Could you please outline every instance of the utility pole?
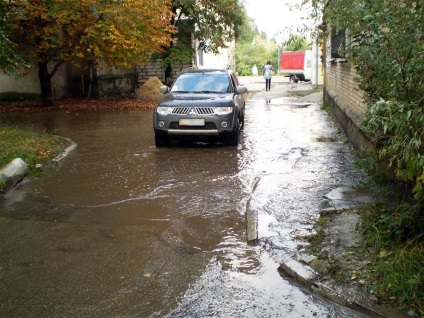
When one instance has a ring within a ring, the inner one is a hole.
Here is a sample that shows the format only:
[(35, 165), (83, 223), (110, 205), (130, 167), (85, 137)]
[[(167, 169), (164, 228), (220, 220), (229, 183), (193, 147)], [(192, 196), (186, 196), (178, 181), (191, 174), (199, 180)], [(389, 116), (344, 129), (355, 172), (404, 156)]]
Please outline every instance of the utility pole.
[(278, 45), (277, 54), (277, 63), (278, 67), (277, 68), (277, 74), (280, 75), (280, 45)]

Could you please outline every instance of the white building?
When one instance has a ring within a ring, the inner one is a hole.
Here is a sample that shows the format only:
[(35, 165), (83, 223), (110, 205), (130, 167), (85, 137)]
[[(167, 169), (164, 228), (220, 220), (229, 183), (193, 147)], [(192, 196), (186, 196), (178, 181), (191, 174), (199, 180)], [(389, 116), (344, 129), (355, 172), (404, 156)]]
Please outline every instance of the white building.
[[(218, 54), (209, 53), (205, 53), (204, 51), (200, 49), (196, 50), (196, 53), (194, 57), (194, 66), (201, 68), (228, 68), (234, 71), (236, 70), (235, 55), (235, 40), (231, 41), (233, 42), (226, 44), (229, 46), (226, 48), (221, 48)], [(199, 46), (196, 40), (193, 44), (195, 48)]]

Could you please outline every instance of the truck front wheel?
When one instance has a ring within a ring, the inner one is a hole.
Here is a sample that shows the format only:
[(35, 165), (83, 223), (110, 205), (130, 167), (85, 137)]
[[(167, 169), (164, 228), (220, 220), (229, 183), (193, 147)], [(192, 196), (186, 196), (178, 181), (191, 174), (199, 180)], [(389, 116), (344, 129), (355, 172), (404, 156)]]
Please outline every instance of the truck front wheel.
[(155, 143), (156, 147), (166, 147), (170, 145), (170, 141), (168, 137), (155, 133)]
[(238, 118), (237, 123), (237, 124), (234, 131), (231, 135), (226, 138), (226, 141), (227, 145), (232, 146), (237, 146), (239, 141), (240, 129), (240, 121)]

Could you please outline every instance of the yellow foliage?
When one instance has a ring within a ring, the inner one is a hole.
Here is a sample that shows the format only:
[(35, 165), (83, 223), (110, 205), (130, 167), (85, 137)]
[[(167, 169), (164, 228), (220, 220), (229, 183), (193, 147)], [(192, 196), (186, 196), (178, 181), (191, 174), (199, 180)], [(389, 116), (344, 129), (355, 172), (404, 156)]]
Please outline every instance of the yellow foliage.
[(20, 14), (13, 17), (15, 24), (23, 26), (16, 35), (17, 39), (22, 38), (22, 45), (30, 45), (36, 48), (28, 51), (28, 60), (43, 62), (58, 58), (66, 60), (76, 57), (92, 59), (101, 58), (110, 64), (121, 65), (142, 64), (153, 52), (159, 52), (169, 45), (174, 29), (170, 22), (172, 17), (170, 0), (134, 0), (116, 1), (94, 0), (58, 0), (41, 2), (29, 1), (19, 7)]

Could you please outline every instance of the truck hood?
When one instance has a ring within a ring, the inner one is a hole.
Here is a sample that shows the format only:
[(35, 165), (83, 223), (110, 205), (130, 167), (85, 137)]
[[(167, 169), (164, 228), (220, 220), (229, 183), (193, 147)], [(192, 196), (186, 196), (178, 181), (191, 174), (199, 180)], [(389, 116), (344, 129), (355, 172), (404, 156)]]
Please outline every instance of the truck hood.
[(180, 94), (168, 93), (163, 97), (158, 106), (186, 106), (191, 104), (193, 105), (197, 104), (201, 99), (202, 103), (202, 106), (226, 106), (232, 103), (233, 99), (233, 94), (231, 93), (226, 94), (204, 93), (188, 93)]

